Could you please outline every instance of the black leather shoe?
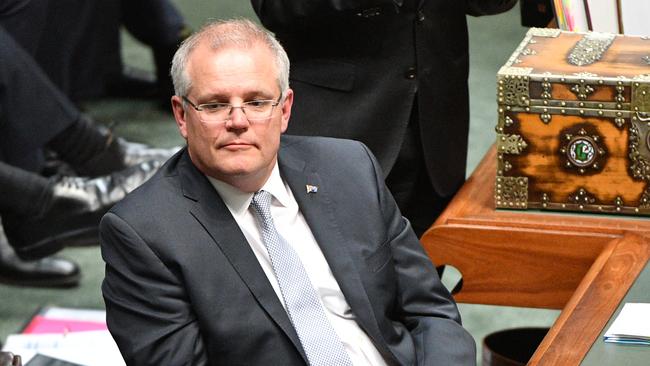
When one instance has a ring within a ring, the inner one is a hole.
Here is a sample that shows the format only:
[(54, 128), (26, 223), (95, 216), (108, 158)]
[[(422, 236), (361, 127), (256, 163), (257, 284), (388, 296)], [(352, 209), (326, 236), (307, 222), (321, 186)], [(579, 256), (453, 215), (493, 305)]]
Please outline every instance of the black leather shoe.
[(91, 159), (83, 165), (75, 168), (79, 175), (94, 177), (112, 173), (112, 172), (134, 166), (147, 161), (154, 160), (163, 163), (167, 160), (180, 149), (180, 147), (168, 148), (154, 148), (144, 144), (130, 142), (122, 138), (115, 136), (109, 128), (97, 125), (101, 133), (106, 135), (109, 142), (104, 150)]
[(38, 260), (30, 261), (25, 261), (18, 258), (7, 240), (0, 225), (0, 283), (19, 286), (50, 287), (72, 287), (78, 285), (80, 278), (80, 271), (78, 265), (71, 261), (62, 258), (52, 257), (46, 257)]
[(138, 164), (124, 170), (105, 176), (91, 179), (79, 177), (63, 177), (53, 181), (51, 188), (51, 199), (39, 215), (31, 218), (3, 215), (3, 222), (7, 238), (20, 258), (25, 259), (38, 259), (54, 253), (59, 250), (65, 245), (83, 245), (96, 244), (98, 240), (98, 224), (101, 218), (111, 207), (128, 193), (143, 183), (153, 175), (162, 164), (157, 161), (154, 160)]

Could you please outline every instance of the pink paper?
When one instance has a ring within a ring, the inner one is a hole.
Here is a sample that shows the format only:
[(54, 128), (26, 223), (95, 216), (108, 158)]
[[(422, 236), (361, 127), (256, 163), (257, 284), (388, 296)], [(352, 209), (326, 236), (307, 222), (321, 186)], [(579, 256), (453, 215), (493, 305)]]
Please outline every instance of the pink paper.
[(23, 332), (23, 334), (63, 333), (83, 331), (103, 330), (107, 330), (106, 323), (100, 322), (85, 321), (47, 318), (39, 315), (36, 315), (30, 322)]

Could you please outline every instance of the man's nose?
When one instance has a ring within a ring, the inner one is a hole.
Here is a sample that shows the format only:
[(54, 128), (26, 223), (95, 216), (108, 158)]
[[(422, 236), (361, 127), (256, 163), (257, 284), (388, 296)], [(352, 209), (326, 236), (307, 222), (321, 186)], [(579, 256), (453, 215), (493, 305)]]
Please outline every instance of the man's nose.
[(229, 123), (228, 124), (230, 128), (237, 129), (245, 128), (249, 126), (249, 122), (244, 111), (243, 106), (232, 106), (230, 113)]

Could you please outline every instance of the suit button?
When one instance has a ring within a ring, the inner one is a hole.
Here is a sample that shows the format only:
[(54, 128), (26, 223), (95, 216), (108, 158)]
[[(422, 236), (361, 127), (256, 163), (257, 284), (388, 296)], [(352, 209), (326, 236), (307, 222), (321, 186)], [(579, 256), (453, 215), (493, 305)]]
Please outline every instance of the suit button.
[(410, 67), (405, 73), (405, 78), (410, 79), (415, 79), (415, 78), (417, 74), (416, 70), (414, 67)]
[(357, 16), (365, 18), (369, 18), (377, 16), (381, 14), (381, 10), (379, 7), (376, 7), (367, 9), (361, 11), (356, 14)]
[(426, 18), (424, 12), (421, 10), (419, 10), (417, 14), (417, 18), (418, 22), (423, 22)]

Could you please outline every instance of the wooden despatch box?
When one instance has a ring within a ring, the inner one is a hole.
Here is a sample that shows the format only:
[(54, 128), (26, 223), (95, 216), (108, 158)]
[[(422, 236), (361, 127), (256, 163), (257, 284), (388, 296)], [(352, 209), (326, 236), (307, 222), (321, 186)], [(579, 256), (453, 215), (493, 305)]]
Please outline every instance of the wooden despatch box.
[(557, 30), (532, 28), (498, 75), (497, 171), (495, 197), (497, 208), (527, 209), (525, 208), (650, 215), (650, 38), (597, 33), (576, 33)]

